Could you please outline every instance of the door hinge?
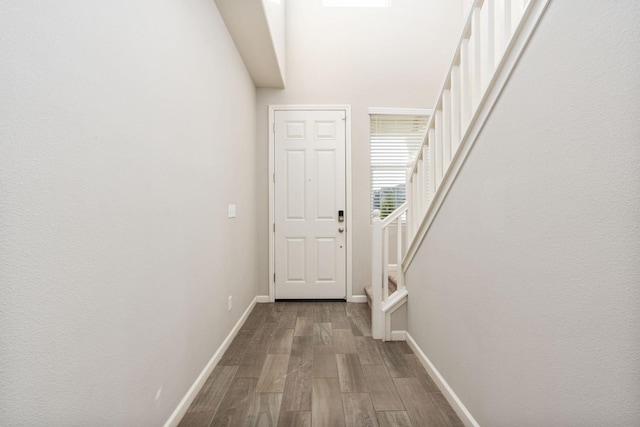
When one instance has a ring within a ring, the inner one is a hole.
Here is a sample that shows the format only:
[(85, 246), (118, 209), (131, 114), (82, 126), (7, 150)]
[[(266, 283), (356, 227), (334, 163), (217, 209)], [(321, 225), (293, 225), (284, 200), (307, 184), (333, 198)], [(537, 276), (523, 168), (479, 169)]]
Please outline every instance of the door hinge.
[(273, 225), (273, 232), (275, 232), (276, 228), (275, 222)]
[(275, 182), (275, 173), (272, 174), (272, 180), (274, 184)]
[(276, 273), (274, 273), (273, 277), (274, 283), (276, 280)]
[(272, 130), (275, 135), (276, 130), (276, 126), (274, 121), (272, 124)]

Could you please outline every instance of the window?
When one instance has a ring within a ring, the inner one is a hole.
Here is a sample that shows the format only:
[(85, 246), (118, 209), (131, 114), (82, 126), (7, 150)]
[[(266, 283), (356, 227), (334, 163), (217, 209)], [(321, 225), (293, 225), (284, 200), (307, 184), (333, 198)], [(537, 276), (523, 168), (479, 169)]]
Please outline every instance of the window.
[(371, 210), (380, 209), (382, 218), (384, 218), (405, 202), (405, 186), (407, 170), (412, 164), (423, 141), (431, 110), (370, 109), (370, 190)]

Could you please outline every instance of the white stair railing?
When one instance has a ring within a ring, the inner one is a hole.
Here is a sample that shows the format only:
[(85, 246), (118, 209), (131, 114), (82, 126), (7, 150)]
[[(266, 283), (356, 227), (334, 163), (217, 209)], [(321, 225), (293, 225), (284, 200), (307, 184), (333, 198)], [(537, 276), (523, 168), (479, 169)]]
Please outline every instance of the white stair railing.
[[(382, 221), (379, 210), (373, 210), (372, 233), (372, 328), (372, 335), (374, 339), (390, 340), (390, 315), (395, 301), (407, 295), (404, 286), (404, 278), (400, 265), (404, 256), (405, 248), (403, 237), (406, 227), (405, 221), (408, 204), (404, 203)], [(390, 229), (395, 229), (396, 234), (395, 255), (397, 264), (395, 277), (396, 277), (397, 288), (393, 295), (389, 293), (389, 280), (390, 264), (389, 260), (390, 250)]]
[[(406, 202), (383, 221), (374, 211), (372, 246), (372, 337), (389, 339), (390, 312), (406, 301), (407, 291), (404, 287), (404, 274), (415, 254), (419, 245), (453, 181), (507, 79), (550, 0), (474, 0), (472, 4), (450, 67), (447, 73), (428, 125), (424, 140), (412, 166), (408, 169), (406, 185)], [(399, 242), (402, 238), (402, 214), (406, 219), (406, 250), (398, 246), (398, 261), (397, 273), (399, 289), (394, 295), (388, 296), (388, 226), (393, 222), (397, 222)], [(400, 281), (403, 287), (400, 293)]]
[[(450, 67), (435, 105), (422, 146), (408, 171), (406, 186), (409, 209), (407, 214), (409, 227), (407, 239), (409, 246), (401, 270), (406, 268), (426, 230), (423, 223), (429, 211), (438, 210), (432, 203), (449, 172), (453, 161), (458, 160), (461, 144), (468, 139), (470, 130), (478, 120), (479, 113), (488, 110), (487, 96), (494, 83), (498, 71), (502, 70), (505, 56), (509, 52), (525, 18), (535, 22), (529, 25), (528, 31), (532, 31), (549, 0), (474, 0), (472, 5)], [(525, 47), (523, 42), (519, 49)]]

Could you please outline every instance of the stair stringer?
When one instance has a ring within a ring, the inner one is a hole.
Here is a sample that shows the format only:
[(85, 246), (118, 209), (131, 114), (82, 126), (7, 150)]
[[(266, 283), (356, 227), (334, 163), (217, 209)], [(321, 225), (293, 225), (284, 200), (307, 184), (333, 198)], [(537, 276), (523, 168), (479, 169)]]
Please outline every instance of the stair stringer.
[(386, 302), (382, 304), (382, 309), (384, 320), (384, 332), (383, 341), (392, 341), (391, 320), (391, 315), (405, 304), (408, 302), (408, 292), (406, 288), (402, 288), (389, 297), (389, 298)]

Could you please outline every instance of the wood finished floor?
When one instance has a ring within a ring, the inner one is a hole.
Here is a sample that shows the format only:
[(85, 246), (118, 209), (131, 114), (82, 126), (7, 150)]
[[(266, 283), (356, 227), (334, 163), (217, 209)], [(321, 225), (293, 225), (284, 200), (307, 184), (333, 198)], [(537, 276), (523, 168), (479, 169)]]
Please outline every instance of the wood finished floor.
[(382, 342), (371, 339), (370, 312), (366, 304), (355, 304), (340, 302), (277, 302), (257, 305), (197, 396), (181, 422), (179, 427), (236, 426), (382, 426), (463, 426), (460, 420), (405, 342)]

